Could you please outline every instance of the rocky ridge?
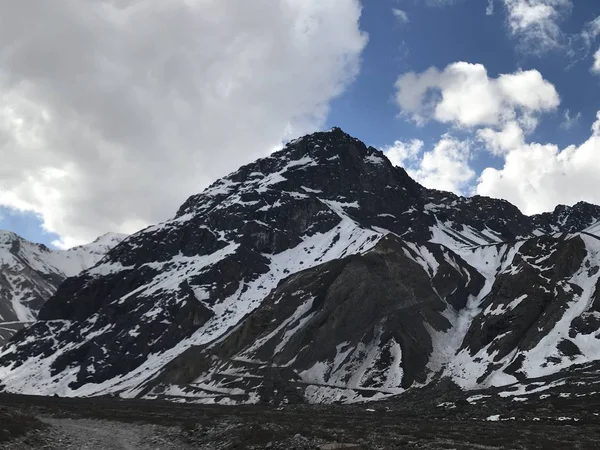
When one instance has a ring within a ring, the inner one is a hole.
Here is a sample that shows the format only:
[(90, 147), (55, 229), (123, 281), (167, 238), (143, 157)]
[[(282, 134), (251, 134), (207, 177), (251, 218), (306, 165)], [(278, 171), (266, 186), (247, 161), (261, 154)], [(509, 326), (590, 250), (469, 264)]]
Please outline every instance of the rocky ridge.
[(0, 231), (0, 343), (26, 324), (35, 321), (44, 302), (55, 293), (58, 285), (68, 277), (76, 275), (99, 262), (109, 249), (122, 240), (126, 236), (112, 233), (106, 234), (89, 244), (62, 251), (50, 249), (44, 245), (30, 242), (11, 232)]

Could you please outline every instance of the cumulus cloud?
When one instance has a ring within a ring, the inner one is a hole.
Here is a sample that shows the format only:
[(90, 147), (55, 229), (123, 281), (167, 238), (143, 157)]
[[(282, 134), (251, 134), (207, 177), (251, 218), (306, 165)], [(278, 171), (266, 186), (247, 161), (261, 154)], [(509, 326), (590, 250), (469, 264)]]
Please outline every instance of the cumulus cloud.
[(392, 164), (403, 167), (410, 162), (416, 160), (418, 156), (421, 152), (424, 146), (424, 142), (418, 139), (414, 139), (406, 143), (401, 141), (395, 141), (393, 145), (385, 148), (384, 152)]
[(425, 187), (454, 192), (458, 194), (463, 193), (463, 190), (474, 177), (476, 173), (469, 167), (469, 162), (471, 155), (469, 144), (467, 141), (460, 141), (448, 135), (444, 135), (440, 141), (434, 146), (433, 150), (424, 153), (422, 158), (417, 167), (411, 168), (408, 173)]
[(431, 119), (444, 123), (450, 123), (461, 127), (498, 126), (510, 121), (519, 119), (534, 126), (535, 114), (553, 110), (559, 105), (560, 101), (556, 88), (536, 70), (518, 71), (512, 74), (503, 74), (496, 78), (490, 78), (484, 65), (461, 62), (456, 62), (448, 66), (442, 71), (436, 68), (431, 68), (420, 74), (412, 72), (400, 76), (396, 82), (396, 101), (402, 112), (421, 124)]
[(520, 124), (515, 121), (510, 121), (499, 131), (489, 128), (482, 129), (477, 131), (477, 135), (481, 141), (485, 144), (486, 148), (492, 153), (496, 155), (502, 155), (523, 144), (525, 139), (525, 134)]
[(40, 2), (33, 0), (0, 3), (0, 193), (0, 204), (41, 215), (46, 229), (61, 234), (63, 247), (87, 241), (108, 230), (128, 232), (171, 216), (181, 202), (219, 176), (264, 153), (286, 138), (316, 129), (324, 124), (330, 100), (341, 93), (356, 75), (367, 36), (359, 30), (360, 5), (358, 0), (152, 0)]
[[(572, 145), (563, 149), (552, 143), (529, 142), (529, 133), (535, 128), (542, 113), (555, 110), (560, 100), (555, 88), (536, 71), (518, 72), (490, 79), (483, 66), (456, 62), (443, 71), (433, 68), (419, 74), (411, 73), (401, 76), (396, 84), (398, 105), (403, 113), (418, 121), (434, 120), (459, 126), (471, 134), (482, 146), (473, 146), (471, 140), (458, 140), (445, 133), (431, 151), (424, 152), (422, 141), (398, 142), (384, 150), (395, 164), (404, 166), (410, 175), (425, 186), (465, 194), (474, 193), (509, 200), (528, 215), (553, 209), (558, 203), (573, 204), (582, 200), (600, 204), (600, 111), (592, 127), (591, 137), (580, 145)], [(482, 148), (503, 159), (503, 166), (485, 168), (476, 180), (472, 165), (472, 148)], [(581, 114), (573, 114), (568, 109), (564, 113), (563, 128), (570, 128), (581, 118)]]
[(591, 135), (582, 145), (572, 145), (563, 149), (552, 143), (526, 142), (526, 136), (517, 122), (510, 122), (500, 131), (484, 129), (478, 131), (477, 136), (490, 150), (503, 158), (503, 165), (499, 168), (491, 167), (485, 168), (477, 179), (471, 163), (473, 154), (470, 140), (458, 140), (447, 134), (443, 135), (431, 151), (423, 151), (423, 142), (416, 140), (406, 143), (398, 142), (383, 150), (393, 163), (405, 167), (409, 175), (426, 187), (450, 191), (462, 195), (476, 194), (509, 200), (527, 214), (534, 214), (553, 210), (557, 204), (571, 205), (583, 200), (592, 203), (600, 204), (600, 157), (600, 110), (591, 129)]
[(494, 0), (488, 0), (488, 3), (486, 7), (486, 15), (489, 16), (493, 15), (494, 13)]
[(592, 128), (592, 136), (579, 146), (572, 145), (562, 150), (554, 144), (522, 143), (516, 146), (506, 154), (504, 165), (501, 169), (487, 168), (482, 172), (476, 188), (478, 194), (507, 199), (527, 214), (532, 214), (552, 210), (558, 203), (573, 204), (581, 200), (600, 204), (600, 157), (600, 111)]
[(551, 50), (564, 47), (566, 43), (566, 37), (560, 27), (560, 22), (571, 12), (573, 5), (572, 0), (503, 0), (506, 9), (508, 26), (511, 34), (519, 40), (521, 50), (528, 52), (541, 54)]
[[(498, 156), (508, 155), (513, 149), (524, 145), (527, 134), (536, 128), (539, 114), (557, 109), (560, 101), (556, 88), (536, 70), (522, 71), (490, 78), (484, 65), (459, 62), (450, 65), (441, 71), (433, 67), (420, 74), (408, 73), (399, 77), (396, 83), (396, 101), (402, 113), (421, 124), (431, 120), (450, 124), (473, 132), (477, 140), (491, 153)], [(423, 144), (420, 140), (407, 143), (398, 142), (385, 150), (393, 163), (405, 166), (409, 174), (425, 186), (465, 194), (475, 177), (475, 173), (470, 165), (472, 141), (468, 140), (459, 141), (446, 133), (430, 152), (421, 152)]]
[(459, 140), (446, 133), (437, 144), (431, 150), (423, 152), (424, 143), (419, 140), (413, 140), (407, 143), (396, 141), (394, 145), (383, 149), (383, 151), (393, 164), (404, 167), (410, 176), (427, 188), (449, 191), (459, 194), (465, 194), (464, 189), (476, 176), (469, 164), (471, 157), (470, 142)]

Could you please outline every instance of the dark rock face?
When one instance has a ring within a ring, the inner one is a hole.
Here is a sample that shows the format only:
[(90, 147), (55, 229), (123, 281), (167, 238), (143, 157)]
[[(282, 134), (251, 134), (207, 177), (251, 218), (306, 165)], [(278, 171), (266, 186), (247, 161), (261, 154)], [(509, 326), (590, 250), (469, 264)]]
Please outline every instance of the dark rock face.
[(568, 280), (583, 263), (586, 253), (585, 245), (581, 238), (567, 239), (554, 239), (547, 237), (540, 237), (525, 242), (513, 261), (514, 273), (504, 273), (497, 277), (491, 291), (480, 305), (483, 311), (472, 323), (463, 344), (473, 356), (489, 345), (488, 353), (494, 354), (494, 361), (500, 361), (513, 351), (525, 351), (533, 349), (548, 332), (553, 329), (562, 317), (577, 286), (571, 285)]
[(549, 233), (555, 232), (570, 233), (584, 230), (588, 227), (597, 222), (600, 211), (600, 206), (591, 204), (584, 202), (580, 202), (571, 207), (563, 205), (558, 205), (552, 213), (544, 213), (533, 217), (534, 223), (540, 228)]
[[(506, 201), (480, 197), (464, 198), (420, 186), (377, 151), (337, 129), (296, 140), (280, 151), (245, 166), (186, 200), (172, 220), (143, 230), (111, 249), (100, 264), (64, 282), (41, 309), (38, 323), (18, 333), (0, 353), (0, 383), (13, 392), (73, 395), (119, 393), (124, 396), (192, 397), (205, 402), (243, 402), (354, 401), (391, 395), (448, 378), (465, 388), (516, 381), (547, 374), (595, 357), (581, 337), (599, 333), (600, 318), (598, 294), (600, 239), (590, 226), (600, 220), (600, 207), (582, 203), (530, 218)], [(48, 374), (48, 380), (34, 375), (33, 361)]]
[[(494, 199), (488, 197), (476, 196), (468, 198), (460, 197), (451, 193), (433, 190), (424, 190), (424, 196), (435, 212), (435, 218), (441, 222), (451, 221), (456, 231), (461, 232), (464, 226), (469, 226), (477, 232), (488, 230), (500, 237), (503, 242), (511, 242), (523, 237), (531, 236), (536, 227), (535, 219), (522, 214), (517, 207), (504, 200)], [(480, 242), (466, 238), (469, 245), (476, 245)]]

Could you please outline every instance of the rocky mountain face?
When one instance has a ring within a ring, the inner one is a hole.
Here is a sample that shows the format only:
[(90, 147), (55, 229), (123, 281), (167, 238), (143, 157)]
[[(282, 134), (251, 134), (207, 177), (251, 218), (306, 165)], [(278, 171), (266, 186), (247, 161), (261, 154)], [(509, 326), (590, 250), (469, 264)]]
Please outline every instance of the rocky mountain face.
[(381, 399), (449, 381), (465, 389), (499, 387), (517, 393), (600, 360), (596, 336), (600, 336), (600, 207), (584, 203), (536, 216), (525, 216), (509, 202), (482, 197), (464, 198), (422, 187), (373, 148), (336, 129), (295, 140), (280, 151), (239, 169), (186, 201), (172, 220), (147, 228), (116, 245), (99, 264), (64, 282), (40, 310), (37, 322), (18, 333), (0, 351), (0, 387), (7, 392), (74, 396), (116, 394), (126, 397), (163, 398), (208, 403), (350, 402)]
[(55, 293), (58, 285), (68, 277), (76, 275), (99, 262), (109, 249), (122, 240), (126, 236), (115, 234), (106, 234), (90, 244), (63, 251), (52, 250), (41, 244), (32, 243), (11, 232), (0, 231), (0, 344), (25, 324), (35, 321), (44, 302)]

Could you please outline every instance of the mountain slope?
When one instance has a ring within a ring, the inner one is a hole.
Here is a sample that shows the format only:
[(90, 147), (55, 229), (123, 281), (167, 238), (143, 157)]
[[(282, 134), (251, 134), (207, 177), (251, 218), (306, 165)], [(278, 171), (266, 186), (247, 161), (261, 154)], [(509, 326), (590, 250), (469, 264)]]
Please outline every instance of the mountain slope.
[[(204, 402), (318, 401), (374, 399), (392, 395), (448, 377), (465, 388), (510, 384), (596, 358), (588, 342), (597, 330), (593, 301), (597, 279), (596, 238), (600, 207), (582, 203), (571, 208), (560, 206), (554, 213), (528, 217), (508, 202), (481, 197), (465, 198), (421, 187), (380, 153), (337, 129), (292, 141), (285, 149), (239, 169), (186, 201), (172, 220), (134, 234), (109, 251), (100, 264), (62, 283), (55, 295), (42, 307), (37, 323), (20, 333), (0, 352), (0, 382), (6, 391), (37, 394), (92, 395), (115, 393), (126, 396), (186, 398)], [(546, 363), (542, 372), (530, 368)]]
[(4, 336), (8, 337), (24, 323), (31, 322), (35, 320), (42, 305), (56, 290), (58, 286), (65, 278), (76, 275), (83, 270), (96, 264), (109, 250), (126, 236), (114, 234), (106, 234), (90, 244), (63, 251), (48, 249), (45, 245), (31, 243), (11, 232), (0, 231), (0, 344)]
[[(418, 245), (401, 241), (389, 235), (362, 256), (354, 256), (294, 275), (279, 286), (247, 320), (225, 339), (214, 345), (193, 348), (169, 365), (146, 394), (151, 396), (184, 397), (207, 402), (251, 401), (255, 398), (278, 402), (277, 393), (286, 393), (286, 399), (303, 398), (316, 402), (337, 400), (350, 401), (379, 398), (431, 383), (446, 376), (465, 389), (474, 389), (523, 383), (584, 363), (600, 359), (595, 336), (600, 336), (598, 314), (600, 238), (586, 233), (536, 238), (515, 243), (480, 246), (453, 251), (435, 244)], [(276, 388), (264, 389), (265, 379), (272, 383), (277, 380)], [(273, 373), (273, 366), (285, 369), (286, 373)]]

